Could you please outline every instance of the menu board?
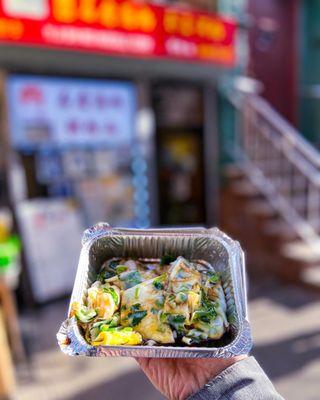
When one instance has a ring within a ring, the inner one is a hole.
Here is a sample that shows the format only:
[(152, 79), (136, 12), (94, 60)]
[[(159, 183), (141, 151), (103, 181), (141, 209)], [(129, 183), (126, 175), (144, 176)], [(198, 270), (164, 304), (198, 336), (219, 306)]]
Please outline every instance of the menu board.
[(136, 97), (134, 85), (128, 82), (70, 79), (26, 76), (22, 75), (11, 75), (8, 79), (7, 83), (10, 135), (13, 147), (20, 149), (31, 149), (50, 146), (67, 147), (81, 145), (95, 147), (106, 146), (110, 149), (130, 145), (134, 132), (134, 122)]
[(81, 240), (83, 229), (79, 213), (72, 203), (65, 200), (55, 199), (39, 199), (25, 201), (18, 204), (17, 209), (18, 220), (23, 240), (24, 249), (26, 256), (33, 295), (35, 300), (40, 303), (53, 299), (71, 292), (76, 272), (81, 246)]

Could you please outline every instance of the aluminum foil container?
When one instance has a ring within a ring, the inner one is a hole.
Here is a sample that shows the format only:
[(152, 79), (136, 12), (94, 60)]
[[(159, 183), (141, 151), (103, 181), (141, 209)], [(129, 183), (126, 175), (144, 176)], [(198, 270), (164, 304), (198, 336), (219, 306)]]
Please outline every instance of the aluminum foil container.
[(163, 346), (92, 346), (87, 343), (82, 334), (74, 317), (70, 318), (63, 322), (57, 336), (58, 342), (62, 351), (69, 355), (82, 355), (99, 357), (106, 356), (120, 356), (166, 358), (201, 358), (220, 357), (225, 358), (248, 353), (252, 346), (251, 332), (247, 314), (247, 303), (244, 255), (239, 243), (231, 239), (217, 228), (208, 229), (202, 228), (140, 230), (113, 228), (103, 222), (84, 232), (83, 244), (69, 309), (74, 301), (82, 302), (85, 298), (88, 287), (96, 280), (96, 276), (105, 260), (114, 257), (137, 257), (143, 259), (160, 259), (163, 254), (169, 254), (175, 256), (182, 256), (190, 260), (199, 262), (203, 265), (221, 272), (222, 282), (227, 304), (227, 317), (230, 324), (230, 332), (220, 340), (212, 343), (214, 347), (193, 347)]

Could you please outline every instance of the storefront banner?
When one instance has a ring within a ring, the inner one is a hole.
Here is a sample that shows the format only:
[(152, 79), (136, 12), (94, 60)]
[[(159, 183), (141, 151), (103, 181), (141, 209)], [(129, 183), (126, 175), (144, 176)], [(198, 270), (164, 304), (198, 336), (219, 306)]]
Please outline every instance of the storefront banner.
[(0, 0), (0, 42), (89, 51), (106, 54), (147, 57), (155, 57), (206, 62), (231, 67), (235, 65), (235, 41), (236, 25), (234, 21), (225, 19), (213, 14), (193, 11), (175, 7), (165, 7), (142, 2), (137, 4), (127, 0)]

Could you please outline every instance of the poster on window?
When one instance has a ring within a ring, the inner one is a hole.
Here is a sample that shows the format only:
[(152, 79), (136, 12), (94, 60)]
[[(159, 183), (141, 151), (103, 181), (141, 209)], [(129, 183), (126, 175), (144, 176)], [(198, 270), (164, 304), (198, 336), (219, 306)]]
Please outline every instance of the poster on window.
[(35, 300), (40, 303), (48, 301), (70, 293), (72, 289), (77, 267), (81, 246), (81, 241), (82, 233), (84, 229), (79, 211), (72, 202), (66, 200), (56, 199), (37, 199), (33, 200), (27, 200), (18, 204), (17, 209), (18, 220), (23, 240), (24, 248), (33, 295)]

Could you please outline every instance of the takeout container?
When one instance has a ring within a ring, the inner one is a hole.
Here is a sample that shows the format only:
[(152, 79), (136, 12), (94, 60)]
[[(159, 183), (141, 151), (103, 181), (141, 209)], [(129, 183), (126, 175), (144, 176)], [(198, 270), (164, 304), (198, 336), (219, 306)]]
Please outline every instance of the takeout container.
[(167, 254), (175, 256), (183, 256), (187, 259), (200, 262), (204, 265), (211, 265), (213, 269), (221, 272), (222, 282), (227, 304), (227, 315), (230, 326), (230, 332), (217, 342), (212, 341), (213, 347), (180, 347), (173, 345), (141, 346), (91, 346), (85, 340), (77, 324), (75, 317), (69, 318), (63, 322), (57, 335), (58, 342), (62, 351), (68, 355), (105, 356), (121, 356), (167, 358), (205, 358), (216, 357), (225, 358), (248, 353), (252, 346), (251, 332), (247, 314), (247, 303), (244, 255), (239, 243), (231, 239), (217, 228), (151, 229), (146, 230), (113, 228), (105, 223), (100, 223), (85, 232), (83, 238), (83, 246), (80, 256), (79, 263), (69, 308), (68, 316), (73, 301), (83, 302), (88, 287), (96, 280), (96, 276), (105, 260), (114, 257), (137, 257), (145, 260), (150, 259), (160, 259), (162, 255)]

